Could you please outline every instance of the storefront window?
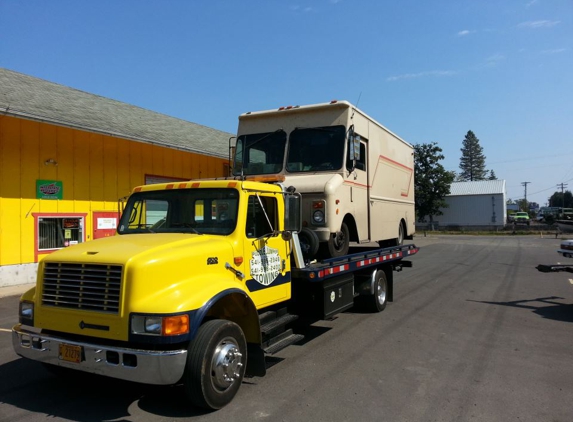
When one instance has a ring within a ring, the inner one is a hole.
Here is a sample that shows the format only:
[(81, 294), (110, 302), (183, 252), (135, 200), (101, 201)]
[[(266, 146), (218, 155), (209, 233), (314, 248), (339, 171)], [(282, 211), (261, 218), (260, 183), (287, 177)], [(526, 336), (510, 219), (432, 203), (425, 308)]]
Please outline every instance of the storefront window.
[(38, 218), (38, 229), (37, 231), (38, 251), (56, 249), (62, 248), (83, 242), (84, 217), (61, 217), (43, 216)]

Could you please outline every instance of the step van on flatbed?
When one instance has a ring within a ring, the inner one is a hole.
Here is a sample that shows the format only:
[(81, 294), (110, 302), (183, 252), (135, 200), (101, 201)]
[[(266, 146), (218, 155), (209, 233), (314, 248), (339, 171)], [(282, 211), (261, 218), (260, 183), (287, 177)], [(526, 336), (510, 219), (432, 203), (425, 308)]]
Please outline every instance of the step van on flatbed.
[(303, 196), (303, 217), (308, 223), (301, 234), (301, 242), (319, 256), (337, 257), (347, 254), (351, 242), (362, 243), (378, 242), (380, 246), (401, 245), (405, 239), (411, 239), (415, 232), (414, 175), (414, 147), (346, 100), (327, 103), (280, 108), (272, 110), (248, 112), (240, 115), (232, 171), (235, 176), (256, 175), (266, 176), (279, 174), (285, 177), (285, 185), (295, 187)]

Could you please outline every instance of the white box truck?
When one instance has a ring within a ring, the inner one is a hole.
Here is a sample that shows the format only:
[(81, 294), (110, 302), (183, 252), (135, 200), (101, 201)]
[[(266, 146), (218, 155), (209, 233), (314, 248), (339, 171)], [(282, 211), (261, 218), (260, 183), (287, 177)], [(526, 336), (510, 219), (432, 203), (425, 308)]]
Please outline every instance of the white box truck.
[(332, 101), (328, 103), (303, 106), (290, 106), (272, 110), (240, 114), (236, 145), (234, 150), (233, 175), (245, 178), (255, 175), (285, 175), (285, 186), (293, 186), (303, 195), (303, 209), (304, 229), (300, 235), (307, 258), (315, 256), (321, 247), (321, 255), (335, 257), (347, 254), (351, 242), (363, 243), (378, 242), (381, 247), (399, 245), (415, 233), (414, 182), (414, 156), (413, 147), (347, 101)]

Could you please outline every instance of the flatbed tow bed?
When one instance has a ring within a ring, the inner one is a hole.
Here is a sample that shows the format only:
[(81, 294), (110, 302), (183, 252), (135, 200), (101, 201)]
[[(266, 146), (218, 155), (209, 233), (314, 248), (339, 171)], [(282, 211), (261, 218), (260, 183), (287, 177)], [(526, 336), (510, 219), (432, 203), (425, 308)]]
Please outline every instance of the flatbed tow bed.
[(412, 267), (411, 261), (403, 261), (403, 258), (416, 254), (419, 250), (414, 244), (377, 249), (367, 250), (346, 255), (342, 257), (330, 258), (312, 263), (303, 268), (292, 268), (293, 277), (303, 279), (312, 282), (322, 281), (337, 275), (354, 272), (383, 264), (393, 263), (396, 271), (400, 271), (402, 267)]

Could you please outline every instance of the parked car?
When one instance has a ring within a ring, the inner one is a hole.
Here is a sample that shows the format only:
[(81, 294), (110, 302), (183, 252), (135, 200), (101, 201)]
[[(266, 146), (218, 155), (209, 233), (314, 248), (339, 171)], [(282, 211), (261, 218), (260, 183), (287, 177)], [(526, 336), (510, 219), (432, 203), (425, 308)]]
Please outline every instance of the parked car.
[(513, 216), (515, 224), (523, 224), (530, 225), (530, 221), (529, 214), (526, 212), (518, 212), (513, 215)]
[[(559, 207), (541, 207), (536, 217), (536, 220), (540, 222), (543, 221), (551, 220), (552, 221), (556, 218), (559, 211)], [(546, 217), (551, 216), (549, 219)]]
[(573, 240), (565, 240), (561, 242), (560, 248), (557, 252), (562, 255), (563, 255), (563, 257), (573, 258)]
[(573, 220), (573, 208), (561, 208), (558, 217), (558, 219), (563, 220)]

